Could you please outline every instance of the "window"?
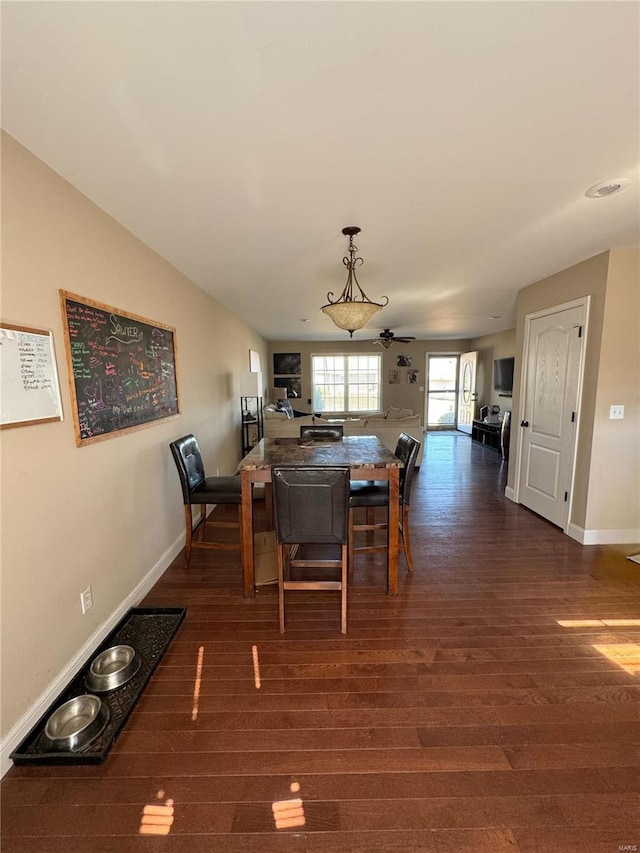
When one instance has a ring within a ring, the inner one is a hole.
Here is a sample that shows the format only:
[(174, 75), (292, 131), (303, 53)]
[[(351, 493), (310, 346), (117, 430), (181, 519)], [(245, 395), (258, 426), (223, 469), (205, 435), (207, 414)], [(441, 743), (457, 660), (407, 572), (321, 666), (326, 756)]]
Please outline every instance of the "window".
[(381, 370), (382, 362), (381, 355), (371, 354), (346, 355), (341, 354), (312, 355), (312, 389), (313, 411), (329, 413), (374, 412), (380, 411), (381, 403)]

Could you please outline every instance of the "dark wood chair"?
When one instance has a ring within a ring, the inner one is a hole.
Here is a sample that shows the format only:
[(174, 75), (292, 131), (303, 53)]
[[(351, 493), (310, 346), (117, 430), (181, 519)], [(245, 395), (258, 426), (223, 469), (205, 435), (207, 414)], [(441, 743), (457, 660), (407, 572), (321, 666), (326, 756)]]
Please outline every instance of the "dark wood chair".
[[(190, 434), (177, 439), (169, 445), (179, 473), (184, 502), (186, 542), (185, 547), (185, 565), (189, 568), (192, 548), (241, 551), (241, 535), (237, 542), (210, 541), (205, 539), (206, 527), (229, 528), (241, 528), (242, 519), (241, 502), (241, 478), (237, 476), (224, 476), (206, 477), (202, 457), (198, 443), (194, 435)], [(238, 522), (206, 520), (206, 506), (215, 504), (233, 504), (238, 506)], [(192, 505), (200, 505), (200, 517), (194, 529), (191, 510)]]
[[(353, 570), (355, 553), (379, 551), (387, 549), (388, 543), (375, 545), (375, 530), (388, 530), (388, 510), (386, 520), (379, 522), (375, 522), (375, 508), (388, 507), (389, 501), (388, 481), (353, 481), (350, 488), (349, 555), (349, 566)], [(395, 454), (404, 464), (400, 472), (399, 499), (400, 503), (399, 523), (400, 539), (410, 573), (414, 568), (410, 540), (409, 517), (411, 486), (421, 442), (403, 432), (398, 439)], [(366, 532), (368, 539), (366, 545), (355, 548), (355, 533)], [(355, 523), (355, 511), (359, 508), (366, 508), (365, 523)]]
[[(279, 613), (280, 633), (285, 631), (285, 590), (341, 590), (341, 632), (347, 633), (347, 604), (349, 489), (349, 469), (345, 467), (308, 466), (304, 467), (274, 466), (272, 473), (273, 500), (277, 546)], [(303, 559), (299, 557), (299, 548), (306, 545), (335, 546), (340, 547), (340, 559)], [(340, 568), (340, 580), (319, 579), (320, 572), (309, 572), (311, 569)], [(303, 576), (299, 579), (291, 579), (292, 569)]]
[(300, 439), (332, 441), (337, 441), (343, 438), (343, 424), (335, 424), (337, 425), (308, 426), (300, 426)]

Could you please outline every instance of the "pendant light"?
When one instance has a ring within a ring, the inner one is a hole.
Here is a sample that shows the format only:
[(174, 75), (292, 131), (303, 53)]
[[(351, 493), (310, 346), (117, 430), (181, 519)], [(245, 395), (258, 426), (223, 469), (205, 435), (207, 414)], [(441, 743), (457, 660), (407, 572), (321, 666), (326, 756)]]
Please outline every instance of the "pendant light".
[(364, 328), (372, 317), (379, 311), (388, 304), (388, 297), (383, 296), (381, 302), (377, 303), (369, 299), (362, 289), (357, 279), (355, 271), (356, 267), (364, 262), (362, 258), (356, 256), (357, 248), (353, 242), (353, 237), (362, 231), (358, 226), (350, 226), (342, 229), (342, 233), (349, 238), (348, 256), (343, 257), (343, 262), (348, 271), (346, 284), (338, 300), (333, 300), (333, 291), (327, 294), (328, 304), (322, 307), (321, 311), (327, 314), (338, 328), (348, 331), (352, 338), (354, 331)]

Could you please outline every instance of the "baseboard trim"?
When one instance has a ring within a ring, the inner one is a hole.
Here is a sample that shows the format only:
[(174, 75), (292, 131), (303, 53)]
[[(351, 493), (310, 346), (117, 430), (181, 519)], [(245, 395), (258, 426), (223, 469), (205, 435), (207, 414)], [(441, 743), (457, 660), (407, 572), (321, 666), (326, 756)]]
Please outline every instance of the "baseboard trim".
[(513, 502), (516, 502), (515, 494), (515, 490), (511, 487), (507, 486), (505, 488), (505, 497), (509, 500)]
[(184, 531), (161, 556), (153, 567), (142, 579), (121, 604), (90, 637), (80, 650), (69, 662), (34, 703), (30, 709), (20, 718), (0, 743), (0, 779), (13, 767), (10, 755), (38, 721), (45, 713), (50, 705), (72, 679), (102, 641), (132, 607), (136, 607), (181, 551), (185, 543)]
[(567, 528), (566, 534), (583, 545), (634, 544), (640, 542), (640, 529), (585, 529), (577, 525), (570, 523)]

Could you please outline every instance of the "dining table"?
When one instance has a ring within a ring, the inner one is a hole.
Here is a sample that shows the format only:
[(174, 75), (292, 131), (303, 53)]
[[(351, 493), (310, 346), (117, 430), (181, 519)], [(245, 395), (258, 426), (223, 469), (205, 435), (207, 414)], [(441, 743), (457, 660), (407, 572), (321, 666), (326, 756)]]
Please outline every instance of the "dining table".
[(351, 481), (364, 480), (389, 481), (387, 572), (387, 595), (398, 595), (399, 519), (399, 473), (404, 463), (375, 436), (346, 436), (338, 440), (308, 439), (288, 437), (284, 438), (263, 438), (240, 462), (238, 468), (242, 484), (242, 550), (244, 597), (254, 597), (255, 591), (254, 527), (253, 518), (253, 486), (257, 483), (264, 483), (266, 492), (270, 489), (272, 466), (342, 466), (349, 467)]

